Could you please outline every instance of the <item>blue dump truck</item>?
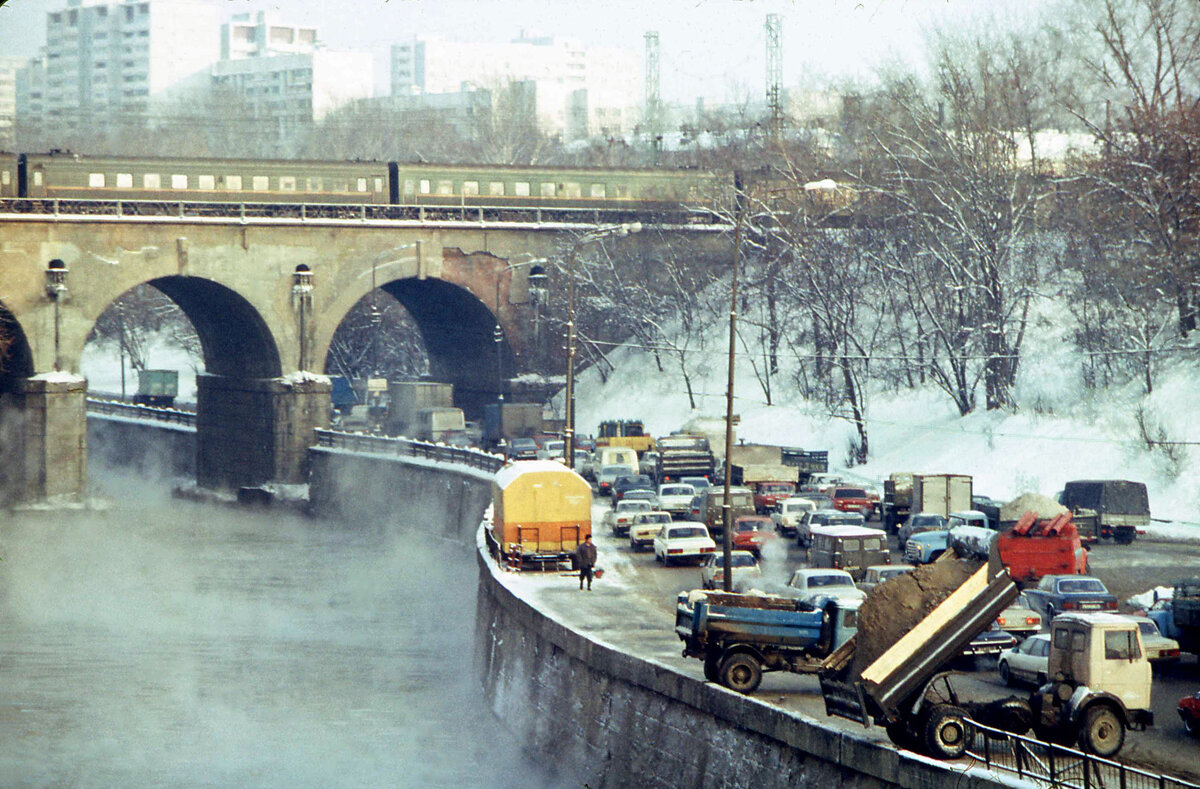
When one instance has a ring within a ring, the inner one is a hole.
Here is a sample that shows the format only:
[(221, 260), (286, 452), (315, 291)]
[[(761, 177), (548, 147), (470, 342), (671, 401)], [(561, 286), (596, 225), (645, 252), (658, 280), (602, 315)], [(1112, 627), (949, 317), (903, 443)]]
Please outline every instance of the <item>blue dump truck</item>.
[(786, 671), (798, 673), (815, 673), (822, 668), (822, 661), (855, 633), (857, 612), (860, 601), (818, 597), (811, 604), (781, 596), (694, 591), (678, 594), (675, 631), (684, 643), (683, 656), (703, 659), (705, 678), (747, 695), (758, 687), (764, 671)]

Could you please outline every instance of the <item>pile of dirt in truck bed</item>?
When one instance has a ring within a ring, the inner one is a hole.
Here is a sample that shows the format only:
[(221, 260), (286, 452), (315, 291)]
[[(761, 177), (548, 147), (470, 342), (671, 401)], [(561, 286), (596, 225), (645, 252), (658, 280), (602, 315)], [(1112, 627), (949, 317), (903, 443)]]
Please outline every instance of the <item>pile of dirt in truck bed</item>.
[(856, 677), (943, 601), (982, 565), (981, 561), (959, 559), (951, 549), (935, 562), (917, 567), (914, 571), (896, 576), (875, 587), (861, 605), (858, 615), (855, 656), (848, 678)]
[(1025, 493), (1000, 507), (1000, 521), (1005, 522), (1019, 520), (1026, 511), (1034, 511), (1039, 519), (1050, 519), (1060, 514), (1068, 512), (1068, 509), (1051, 498), (1037, 493)]

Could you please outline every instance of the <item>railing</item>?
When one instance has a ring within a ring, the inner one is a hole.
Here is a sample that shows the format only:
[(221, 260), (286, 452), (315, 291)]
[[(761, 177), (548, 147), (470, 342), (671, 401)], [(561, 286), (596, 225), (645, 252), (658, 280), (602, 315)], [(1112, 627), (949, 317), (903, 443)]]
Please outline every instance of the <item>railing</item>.
[(346, 433), (329, 430), (317, 429), (317, 446), (372, 454), (423, 458), (441, 462), (452, 462), (493, 472), (505, 466), (505, 459), (501, 456), (482, 451), (396, 437), (389, 437), (358, 433)]
[(697, 229), (725, 229), (729, 222), (708, 209), (683, 207), (651, 208), (630, 206), (587, 208), (545, 206), (531, 207), (490, 205), (382, 204), (246, 203), (224, 202), (128, 200), (97, 200), (50, 198), (0, 198), (0, 213), (14, 218), (92, 220), (146, 219), (246, 223), (305, 223), (314, 224), (347, 223), (353, 224), (406, 222), (419, 224), (443, 222), (491, 224), (594, 226), (646, 220), (650, 216), (656, 225)]
[(1171, 776), (1153, 773), (1069, 748), (1014, 734), (972, 721), (967, 721), (973, 732), (973, 745), (968, 751), (968, 756), (977, 760), (993, 771), (1011, 773), (1033, 785), (1066, 789), (1200, 789), (1199, 785)]
[(86, 401), (88, 412), (97, 414), (147, 420), (152, 420), (173, 423), (191, 427), (196, 427), (196, 416), (194, 412), (168, 408), (135, 404), (89, 397)]

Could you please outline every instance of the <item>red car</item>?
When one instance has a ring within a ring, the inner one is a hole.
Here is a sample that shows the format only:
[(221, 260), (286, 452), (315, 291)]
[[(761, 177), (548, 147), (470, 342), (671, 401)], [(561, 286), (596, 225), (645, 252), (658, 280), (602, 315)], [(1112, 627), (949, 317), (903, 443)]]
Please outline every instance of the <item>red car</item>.
[(732, 537), (732, 549), (737, 550), (744, 550), (753, 553), (756, 557), (760, 557), (762, 548), (766, 543), (777, 538), (772, 520), (768, 517), (756, 515), (744, 515), (736, 518), (734, 522)]
[(845, 487), (838, 486), (830, 489), (828, 494), (833, 502), (833, 508), (845, 512), (861, 513), (865, 519), (870, 517), (874, 509), (874, 503), (863, 488)]
[(756, 512), (761, 515), (765, 515), (776, 506), (778, 502), (795, 494), (796, 484), (792, 482), (780, 481), (764, 481), (755, 483), (753, 499)]
[(1178, 712), (1182, 720), (1185, 730), (1194, 737), (1200, 737), (1200, 691), (1180, 700), (1178, 706)]

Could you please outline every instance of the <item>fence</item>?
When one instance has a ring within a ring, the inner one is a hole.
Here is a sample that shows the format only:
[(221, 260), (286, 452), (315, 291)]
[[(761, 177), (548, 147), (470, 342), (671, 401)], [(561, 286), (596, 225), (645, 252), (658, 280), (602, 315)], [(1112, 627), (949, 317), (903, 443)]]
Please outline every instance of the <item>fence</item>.
[(374, 454), (424, 458), (440, 462), (456, 463), (493, 472), (503, 467), (506, 460), (501, 456), (477, 450), (395, 437), (388, 437), (357, 433), (348, 433), (317, 429), (317, 446)]
[(1200, 789), (1199, 785), (1170, 776), (1153, 773), (1069, 748), (1044, 742), (986, 726), (973, 721), (968, 722), (973, 731), (973, 745), (968, 751), (969, 756), (976, 759), (995, 772), (1009, 772), (1034, 785), (1067, 789)]
[(86, 402), (89, 413), (138, 419), (160, 421), (182, 425), (195, 428), (196, 423), (196, 416), (194, 412), (168, 408), (135, 404), (89, 397)]

